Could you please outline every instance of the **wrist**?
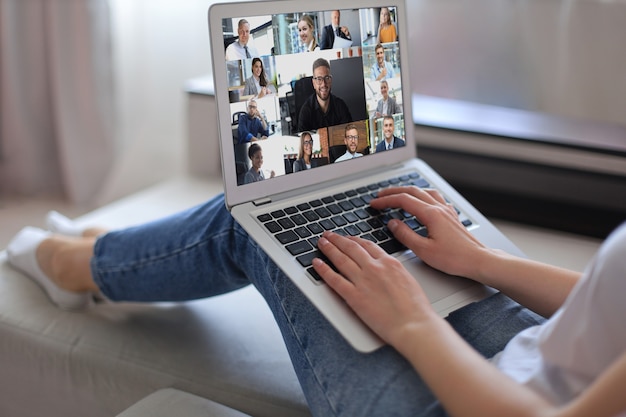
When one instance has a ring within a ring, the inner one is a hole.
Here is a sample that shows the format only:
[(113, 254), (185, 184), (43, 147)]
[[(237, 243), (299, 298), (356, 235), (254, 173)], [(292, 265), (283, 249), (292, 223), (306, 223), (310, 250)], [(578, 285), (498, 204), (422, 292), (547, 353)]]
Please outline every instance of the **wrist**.
[(475, 264), (476, 268), (474, 273), (469, 278), (488, 286), (493, 286), (494, 276), (494, 272), (501, 264), (510, 261), (511, 255), (499, 249), (487, 248), (483, 248), (477, 257), (475, 257), (476, 261)]
[(415, 354), (416, 348), (420, 346), (420, 342), (428, 339), (430, 335), (435, 334), (442, 325), (446, 322), (429, 307), (420, 313), (420, 317), (403, 325), (397, 330), (391, 334), (387, 342), (397, 350), (400, 354), (406, 358), (410, 358)]

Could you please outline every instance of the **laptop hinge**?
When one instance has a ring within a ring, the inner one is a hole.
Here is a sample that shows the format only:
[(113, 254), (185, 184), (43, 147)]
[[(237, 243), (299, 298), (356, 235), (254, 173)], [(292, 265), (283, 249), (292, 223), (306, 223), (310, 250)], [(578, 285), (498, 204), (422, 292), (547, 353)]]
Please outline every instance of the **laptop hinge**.
[(265, 198), (253, 201), (252, 203), (256, 206), (260, 206), (271, 203), (271, 198), (267, 197)]

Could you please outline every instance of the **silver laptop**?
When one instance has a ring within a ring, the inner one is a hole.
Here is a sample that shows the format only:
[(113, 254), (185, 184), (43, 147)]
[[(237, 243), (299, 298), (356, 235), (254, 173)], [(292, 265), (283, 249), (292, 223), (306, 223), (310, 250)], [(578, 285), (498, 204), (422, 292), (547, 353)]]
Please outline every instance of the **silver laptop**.
[[(409, 63), (410, 44), (407, 34), (407, 18), (404, 0), (384, 5), (371, 0), (348, 0), (341, 2), (341, 10), (335, 11), (336, 1), (324, 0), (309, 2), (287, 0), (216, 4), (209, 9), (209, 26), (220, 138), (221, 158), (227, 205), (236, 219), (285, 273), (355, 349), (365, 352), (373, 351), (383, 344), (317, 275), (311, 266), (311, 259), (320, 255), (315, 243), (324, 229), (370, 239), (401, 260), (423, 287), (436, 311), (443, 316), (467, 304), (488, 296), (493, 290), (465, 279), (449, 276), (432, 269), (392, 238), (385, 225), (390, 218), (401, 218), (418, 233), (427, 237), (428, 231), (408, 213), (395, 210), (380, 212), (371, 209), (368, 204), (380, 189), (392, 185), (415, 185), (439, 190), (457, 209), (460, 221), (486, 245), (519, 254), (519, 250), (485, 218), (423, 161), (417, 158), (417, 139), (412, 128), (411, 85)], [(382, 6), (386, 6), (396, 30), (379, 44), (377, 34)]]

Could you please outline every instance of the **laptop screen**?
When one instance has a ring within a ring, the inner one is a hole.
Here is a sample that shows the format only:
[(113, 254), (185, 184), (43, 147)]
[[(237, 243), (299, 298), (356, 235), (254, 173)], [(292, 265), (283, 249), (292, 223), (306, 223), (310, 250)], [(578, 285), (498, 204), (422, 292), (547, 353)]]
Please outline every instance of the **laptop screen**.
[(346, 163), (358, 158), (371, 158), (379, 152), (400, 152), (405, 143), (405, 130), (400, 71), (400, 44), (396, 6), (341, 10), (326, 10), (228, 18), (222, 19), (224, 54), (228, 91), (237, 185), (243, 185), (320, 168), (330, 164)]

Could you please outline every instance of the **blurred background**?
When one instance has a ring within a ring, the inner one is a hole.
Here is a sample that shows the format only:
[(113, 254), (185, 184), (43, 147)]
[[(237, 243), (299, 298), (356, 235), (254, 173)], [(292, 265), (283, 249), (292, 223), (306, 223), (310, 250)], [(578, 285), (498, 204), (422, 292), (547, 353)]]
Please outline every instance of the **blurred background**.
[[(184, 86), (190, 79), (211, 75), (211, 65), (206, 18), (210, 0), (0, 0), (0, 229), (12, 236), (16, 216), (39, 218), (43, 209), (58, 208), (72, 217), (159, 182), (187, 173), (187, 97)], [(622, 43), (626, 36), (626, 0), (410, 0), (408, 4), (412, 91), (417, 94), (587, 121), (626, 130), (626, 54)]]

